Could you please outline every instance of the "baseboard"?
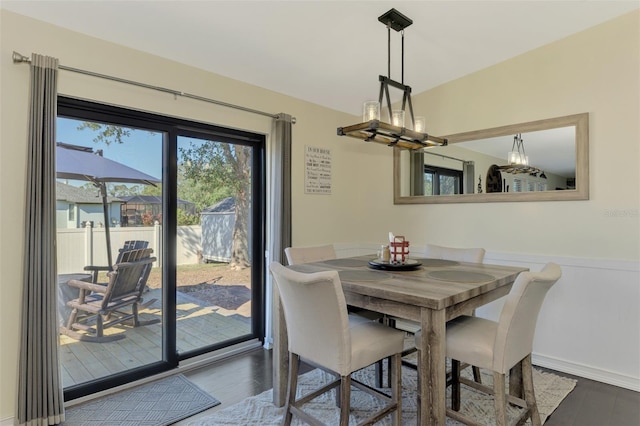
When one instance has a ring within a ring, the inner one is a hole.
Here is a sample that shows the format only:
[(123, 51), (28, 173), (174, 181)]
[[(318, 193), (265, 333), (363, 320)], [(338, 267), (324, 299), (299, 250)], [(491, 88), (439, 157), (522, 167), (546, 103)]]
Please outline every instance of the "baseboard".
[(14, 424), (14, 417), (10, 417), (8, 418), (7, 418), (0, 420), (0, 426), (13, 426)]
[(534, 365), (569, 374), (589, 379), (638, 392), (640, 392), (640, 380), (613, 372), (595, 368), (546, 356), (538, 355), (534, 353), (532, 356), (532, 362)]

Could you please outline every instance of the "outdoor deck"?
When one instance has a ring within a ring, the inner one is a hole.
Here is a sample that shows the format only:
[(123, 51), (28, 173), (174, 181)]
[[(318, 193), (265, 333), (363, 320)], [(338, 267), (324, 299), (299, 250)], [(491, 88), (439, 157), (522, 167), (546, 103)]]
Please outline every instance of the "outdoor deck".
[[(125, 333), (125, 338), (114, 342), (100, 343), (78, 341), (64, 335), (60, 335), (60, 348), (59, 352), (61, 365), (63, 386), (67, 387), (138, 367), (161, 359), (161, 348), (162, 342), (161, 323), (134, 328), (127, 326), (116, 326), (105, 329), (105, 334)], [(250, 301), (235, 310), (230, 310), (211, 305), (178, 291), (177, 312), (178, 321), (177, 348), (180, 353), (238, 336), (251, 333), (251, 321), (245, 312), (250, 312)], [(158, 299), (150, 307), (139, 314), (142, 321), (157, 318), (161, 315), (161, 296), (160, 289), (154, 289), (145, 294), (144, 300)]]

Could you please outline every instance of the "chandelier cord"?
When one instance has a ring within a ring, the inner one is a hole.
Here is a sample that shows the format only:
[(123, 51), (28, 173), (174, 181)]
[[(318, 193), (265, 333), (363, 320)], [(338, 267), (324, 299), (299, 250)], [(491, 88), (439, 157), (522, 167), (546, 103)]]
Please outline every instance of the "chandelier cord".
[(401, 33), (401, 78), (401, 82), (404, 86), (404, 30), (402, 30)]
[(390, 34), (391, 28), (389, 24), (387, 24), (388, 36), (388, 76), (387, 76), (390, 80), (391, 76), (391, 61), (390, 57), (391, 53), (391, 32)]

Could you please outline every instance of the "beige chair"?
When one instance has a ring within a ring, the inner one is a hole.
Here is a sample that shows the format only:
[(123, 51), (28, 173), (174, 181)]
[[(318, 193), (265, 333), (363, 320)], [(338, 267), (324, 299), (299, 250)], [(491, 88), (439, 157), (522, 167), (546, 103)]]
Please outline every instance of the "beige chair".
[[(431, 244), (426, 244), (424, 252), (424, 257), (430, 259), (436, 259), (475, 263), (483, 263), (486, 250), (482, 248), (458, 248), (448, 247)], [(411, 333), (419, 330), (419, 324), (404, 319), (400, 320), (396, 318), (390, 318), (390, 324), (398, 328)], [(474, 380), (481, 384), (481, 376), (479, 368), (474, 366), (473, 369)], [(403, 357), (408, 355), (417, 351), (416, 347), (407, 348), (403, 353)], [(415, 368), (414, 364), (403, 362), (403, 365), (411, 368)], [(462, 369), (468, 367), (468, 365), (463, 365)], [(474, 311), (470, 314), (474, 315)], [(378, 382), (381, 383), (381, 378)]]
[[(523, 421), (530, 417), (533, 426), (542, 425), (536, 403), (533, 385), (531, 355), (536, 324), (539, 312), (547, 292), (561, 278), (561, 269), (557, 264), (549, 263), (539, 272), (524, 272), (519, 275), (506, 299), (498, 322), (471, 316), (461, 316), (447, 323), (446, 336), (446, 356), (453, 360), (452, 401), (452, 408), (447, 410), (447, 416), (466, 424), (478, 424), (460, 413), (460, 383), (495, 395), (496, 425), (501, 426), (507, 425), (506, 412), (507, 401), (527, 409), (517, 421)], [(493, 371), (494, 385), (492, 389), (461, 377), (459, 366), (460, 361)], [(506, 394), (505, 387), (505, 374), (516, 365), (521, 365), (525, 400)], [(421, 333), (416, 333), (416, 344), (420, 345)]]
[(321, 246), (299, 247), (289, 247), (285, 248), (285, 254), (289, 265), (293, 265), (303, 263), (317, 262), (336, 258), (336, 253), (333, 245), (325, 245)]
[[(324, 245), (322, 246), (294, 247), (289, 247), (285, 248), (285, 253), (288, 265), (294, 265), (303, 263), (318, 262), (337, 258), (333, 245)], [(350, 313), (358, 315), (369, 320), (379, 320), (384, 316), (381, 314), (376, 312), (363, 309), (349, 307)]]
[[(384, 407), (360, 424), (371, 424), (391, 414), (394, 426), (401, 424), (401, 369), (400, 354), (403, 347), (404, 333), (376, 322), (350, 319), (339, 276), (337, 271), (326, 271), (308, 274), (295, 272), (274, 261), (269, 267), (280, 295), (287, 327), (290, 362), (288, 393), (283, 424), (291, 424), (293, 414), (310, 424), (321, 424), (318, 420), (301, 409), (302, 405), (321, 394), (339, 386), (340, 425), (348, 425), (349, 419), (351, 385), (380, 398), (386, 403)], [(392, 384), (390, 397), (351, 378), (352, 373), (387, 357), (391, 357)], [(316, 391), (296, 399), (297, 383), (300, 359), (337, 375), (335, 380)]]
[(424, 252), (426, 258), (449, 260), (462, 262), (483, 263), (485, 253), (485, 249), (481, 248), (454, 248), (430, 244), (426, 244)]
[[(424, 253), (426, 258), (449, 260), (462, 262), (479, 263), (483, 263), (485, 254), (486, 252), (484, 248), (455, 248), (442, 246), (431, 244), (426, 244)], [(480, 369), (474, 365), (473, 370), (474, 379), (477, 383), (481, 383), (481, 378)], [(468, 367), (468, 365), (463, 365), (461, 369)], [(475, 311), (471, 313), (475, 317)]]

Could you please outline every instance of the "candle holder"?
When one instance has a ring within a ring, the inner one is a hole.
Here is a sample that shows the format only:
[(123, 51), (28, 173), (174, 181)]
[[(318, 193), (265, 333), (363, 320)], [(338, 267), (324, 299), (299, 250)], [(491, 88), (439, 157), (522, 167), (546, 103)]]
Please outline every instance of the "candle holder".
[(367, 122), (373, 120), (380, 120), (380, 103), (377, 101), (365, 101), (363, 107), (363, 122)]
[(392, 125), (394, 126), (401, 127), (405, 127), (405, 111), (403, 110), (393, 110), (392, 113)]

